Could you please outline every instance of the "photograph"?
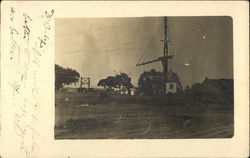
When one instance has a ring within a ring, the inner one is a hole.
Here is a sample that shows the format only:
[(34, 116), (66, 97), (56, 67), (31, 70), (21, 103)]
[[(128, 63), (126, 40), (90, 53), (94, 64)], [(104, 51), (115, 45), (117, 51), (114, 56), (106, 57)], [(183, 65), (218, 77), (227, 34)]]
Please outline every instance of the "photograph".
[(249, 153), (249, 16), (249, 2), (217, 1), (135, 1), (131, 2), (121, 1), (117, 2), (111, 1), (52, 1), (28, 1), (22, 2), (6, 1), (1, 4), (1, 66), (0, 149), (0, 157), (22, 158), (65, 157), (71, 158), (76, 157), (183, 157), (247, 157)]
[(155, 17), (146, 17), (78, 18), (55, 18), (55, 116), (54, 139), (165, 139), (232, 138), (234, 134), (234, 95), (233, 60), (233, 22), (231, 16), (187, 16), (183, 17), (161, 16)]

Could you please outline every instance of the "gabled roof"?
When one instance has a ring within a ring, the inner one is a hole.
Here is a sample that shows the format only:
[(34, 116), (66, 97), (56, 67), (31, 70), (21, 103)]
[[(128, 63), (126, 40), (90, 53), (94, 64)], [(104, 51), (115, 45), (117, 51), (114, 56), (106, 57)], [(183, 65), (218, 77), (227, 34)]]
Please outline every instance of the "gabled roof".
[(200, 90), (204, 92), (219, 93), (233, 93), (233, 79), (224, 79), (226, 78), (220, 79), (210, 79), (206, 78), (201, 85), (199, 89)]

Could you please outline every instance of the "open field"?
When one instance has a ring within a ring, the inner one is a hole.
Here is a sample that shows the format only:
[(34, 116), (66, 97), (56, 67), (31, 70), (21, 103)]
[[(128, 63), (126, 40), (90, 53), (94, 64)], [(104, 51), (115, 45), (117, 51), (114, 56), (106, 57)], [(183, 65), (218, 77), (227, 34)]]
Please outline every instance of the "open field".
[(96, 104), (97, 96), (93, 94), (85, 94), (74, 92), (70, 92), (56, 91), (55, 122), (55, 139), (137, 139), (161, 139), (166, 138), (170, 139), (175, 138), (229, 138), (233, 136), (234, 127), (233, 126), (233, 110), (228, 110), (226, 107), (231, 105), (208, 105), (203, 104), (197, 105), (153, 105), (131, 104), (118, 104), (110, 102), (106, 104)]

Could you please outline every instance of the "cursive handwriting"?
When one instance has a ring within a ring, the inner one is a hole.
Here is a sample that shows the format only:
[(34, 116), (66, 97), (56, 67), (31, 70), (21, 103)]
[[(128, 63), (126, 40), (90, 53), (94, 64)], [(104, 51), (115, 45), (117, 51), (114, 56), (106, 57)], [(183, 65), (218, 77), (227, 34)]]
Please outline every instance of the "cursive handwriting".
[(30, 31), (29, 23), (33, 21), (32, 20), (27, 14), (23, 14), (24, 19), (23, 32), (24, 30), (23, 39), (25, 40), (26, 44), (30, 45), (29, 44), (30, 35), (31, 29)]
[[(18, 45), (16, 41), (16, 39), (19, 34), (19, 33), (14, 27), (10, 26), (9, 28), (10, 32), (10, 51), (9, 51), (11, 56), (10, 59), (12, 60), (16, 51), (17, 51), (18, 46), (16, 45)], [(13, 20), (12, 21), (13, 23)]]
[(10, 20), (13, 21), (14, 21), (15, 15), (15, 10), (12, 6), (10, 9)]
[[(51, 24), (54, 13), (54, 10), (48, 11), (44, 11), (39, 18), (32, 18), (32, 16), (27, 13), (20, 13), (13, 7), (11, 7), (9, 16), (10, 22), (9, 32), (10, 34), (10, 61), (12, 61), (14, 67), (18, 67), (13, 71), (15, 78), (11, 81), (9, 81), (9, 86), (12, 93), (13, 120), (13, 128), (16, 134), (19, 138), (20, 150), (26, 157), (32, 157), (32, 153), (39, 147), (37, 141), (37, 137), (40, 135), (36, 127), (39, 119), (39, 109), (40, 105), (39, 100), (39, 85), (38, 81), (40, 69), (42, 58), (46, 53), (47, 46), (50, 39), (51, 29)], [(23, 21), (18, 23), (15, 19), (23, 19)], [(13, 60), (17, 56), (18, 58), (18, 64)], [(39, 34), (35, 33), (34, 30), (38, 30), (42, 33)], [(21, 31), (24, 34), (20, 34)]]

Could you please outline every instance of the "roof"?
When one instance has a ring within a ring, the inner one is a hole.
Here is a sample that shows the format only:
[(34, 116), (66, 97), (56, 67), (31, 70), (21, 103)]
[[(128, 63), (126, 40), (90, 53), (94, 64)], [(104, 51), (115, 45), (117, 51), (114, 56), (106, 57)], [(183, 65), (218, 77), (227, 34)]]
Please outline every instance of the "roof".
[(206, 78), (201, 85), (199, 89), (200, 90), (203, 92), (212, 93), (233, 93), (233, 79), (224, 79), (226, 78), (220, 79), (210, 79)]

